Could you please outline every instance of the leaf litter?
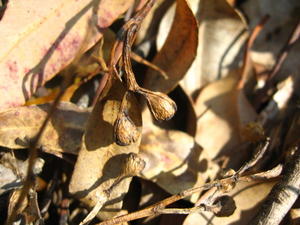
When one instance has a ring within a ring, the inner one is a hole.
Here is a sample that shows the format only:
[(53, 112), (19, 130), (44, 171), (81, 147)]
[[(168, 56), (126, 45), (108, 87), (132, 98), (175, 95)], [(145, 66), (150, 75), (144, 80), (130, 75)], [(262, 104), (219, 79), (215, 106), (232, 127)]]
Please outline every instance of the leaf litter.
[[(136, 2), (119, 0), (111, 1), (56, 1), (42, 5), (33, 0), (28, 2), (9, 1), (0, 6), (3, 14), (0, 21), (2, 44), (0, 62), (1, 97), (0, 104), (0, 198), (3, 217), (0, 223), (49, 224), (130, 224), (133, 219), (136, 224), (171, 223), (167, 220), (178, 214), (178, 224), (251, 224), (252, 219), (259, 214), (260, 208), (272, 188), (276, 189), (282, 182), (280, 172), (293, 170), (288, 176), (297, 173), (290, 164), (297, 155), (299, 142), (298, 81), (299, 66), (294, 59), (298, 57), (299, 23), (299, 4), (295, 1), (280, 3), (281, 10), (269, 1), (242, 1), (152, 0)], [(292, 216), (282, 219), (287, 223), (296, 221), (299, 202), (285, 210)], [(268, 14), (270, 20), (262, 20)]]

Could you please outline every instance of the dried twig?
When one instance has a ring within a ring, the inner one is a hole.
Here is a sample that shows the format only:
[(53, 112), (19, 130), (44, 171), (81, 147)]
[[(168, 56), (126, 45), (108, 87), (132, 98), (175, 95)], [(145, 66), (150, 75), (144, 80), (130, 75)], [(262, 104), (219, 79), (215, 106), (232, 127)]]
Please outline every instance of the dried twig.
[(163, 78), (167, 79), (168, 77), (165, 71), (151, 62), (150, 62), (137, 54), (133, 52), (131, 52), (131, 58), (137, 62), (145, 65), (151, 68), (152, 69), (157, 71)]
[[(212, 182), (199, 187), (188, 189), (165, 199), (153, 205), (141, 210), (128, 214), (119, 216), (106, 221), (104, 221), (96, 225), (110, 225), (117, 224), (155, 215), (163, 214), (176, 213), (185, 214), (189, 212), (198, 211), (203, 210), (202, 206), (206, 207), (206, 209), (214, 208), (215, 206), (213, 204), (216, 199), (225, 193), (230, 191), (238, 182), (242, 181), (247, 182), (255, 180), (258, 181), (263, 181), (268, 180), (272, 178), (278, 177), (281, 172), (279, 165), (273, 169), (265, 172), (252, 175), (248, 175), (242, 176), (241, 172), (246, 170), (244, 169), (240, 169), (238, 173), (233, 174), (233, 175), (220, 180), (216, 180)], [(195, 205), (195, 207), (190, 209), (165, 209), (168, 205), (177, 201), (204, 190), (208, 190), (199, 200)], [(257, 152), (254, 156), (253, 159), (246, 163), (247, 166), (243, 166), (242, 168), (246, 168), (248, 169), (253, 166), (261, 157), (265, 151), (269, 143), (269, 138)]]
[(97, 203), (89, 213), (79, 225), (86, 225), (90, 223), (96, 216), (103, 206), (106, 201), (107, 201), (108, 197), (108, 193), (104, 192), (105, 193), (100, 193), (102, 194), (98, 196)]
[(273, 68), (272, 69), (271, 73), (270, 71), (269, 79), (273, 78), (277, 73), (281, 67), (287, 56), (292, 47), (300, 37), (300, 21), (299, 21), (292, 33), (287, 42), (281, 50), (279, 55)]
[(278, 225), (290, 209), (299, 196), (300, 188), (300, 150), (297, 149), (292, 158), (286, 165), (284, 171), (281, 181), (274, 186), (272, 190), (267, 199), (261, 208), (261, 209), (252, 222), (251, 220), (251, 225)]
[(266, 151), (269, 146), (270, 142), (270, 138), (267, 137), (265, 141), (260, 145), (258, 147), (252, 158), (239, 169), (236, 174), (239, 175), (243, 174), (244, 172), (252, 167), (262, 158)]
[(279, 71), (288, 55), (289, 52), (300, 37), (300, 20), (294, 29), (287, 42), (282, 48), (272, 69), (267, 75), (268, 82), (263, 86), (263, 88), (258, 91), (254, 100), (254, 105), (258, 108), (262, 101), (266, 101), (266, 97), (268, 98), (270, 95), (267, 94), (267, 92), (274, 84), (274, 79), (273, 79), (278, 72)]
[(268, 20), (269, 19), (269, 15), (265, 15), (261, 20), (254, 28), (251, 33), (247, 41), (243, 61), (243, 65), (240, 80), (238, 84), (238, 89), (242, 89), (243, 88), (246, 81), (248, 72), (249, 72), (251, 66), (251, 62), (250, 51), (252, 47), (254, 42)]
[[(209, 189), (207, 193), (214, 193), (221, 185), (221, 183), (227, 183), (232, 180), (232, 177), (226, 178), (206, 184), (204, 186), (188, 189), (178, 194), (176, 194), (163, 200), (144, 209), (131, 213), (124, 215), (119, 216), (103, 222), (96, 224), (99, 225), (109, 225), (118, 224), (123, 222), (127, 222), (138, 219), (151, 216), (162, 214), (167, 214), (171, 213), (172, 209), (165, 209), (165, 207), (177, 201), (185, 198), (195, 193), (205, 190)], [(275, 171), (268, 171), (268, 176), (264, 176), (263, 173), (256, 174), (243, 176), (238, 179), (237, 182), (241, 181), (245, 182), (254, 181), (265, 181), (274, 178), (278, 177), (281, 171), (277, 166)], [(198, 210), (200, 211), (204, 208), (198, 207), (193, 208), (189, 209), (182, 209), (181, 214), (186, 214), (187, 211), (193, 212), (193, 210)], [(173, 213), (181, 211), (174, 208)], [(207, 194), (205, 198), (209, 198), (211, 195)], [(204, 200), (201, 204), (203, 205)]]

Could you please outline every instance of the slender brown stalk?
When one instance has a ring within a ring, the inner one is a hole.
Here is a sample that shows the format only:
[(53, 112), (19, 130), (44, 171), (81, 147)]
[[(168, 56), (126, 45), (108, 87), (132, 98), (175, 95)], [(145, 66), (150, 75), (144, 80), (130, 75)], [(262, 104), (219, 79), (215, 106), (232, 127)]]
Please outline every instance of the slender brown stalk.
[(288, 39), (286, 43), (282, 48), (272, 69), (271, 70), (267, 75), (268, 80), (266, 84), (263, 88), (258, 91), (253, 102), (254, 102), (255, 108), (258, 108), (259, 106), (262, 102), (266, 102), (269, 98), (270, 94), (267, 94), (268, 90), (270, 90), (274, 84), (274, 78), (282, 66), (284, 62), (287, 57), (289, 52), (297, 41), (299, 40), (300, 36), (300, 21), (299, 21)]
[(178, 194), (174, 195), (159, 202), (151, 206), (141, 210), (128, 214), (119, 216), (109, 220), (100, 223), (96, 225), (110, 225), (117, 224), (134, 220), (150, 216), (160, 214), (159, 212), (163, 209), (168, 205), (179, 200), (198, 192), (204, 189), (204, 187), (196, 187), (198, 188), (189, 189)]
[(300, 21), (299, 21), (289, 38), (287, 42), (282, 49), (279, 55), (273, 68), (270, 73), (269, 78), (270, 79), (274, 77), (280, 69), (283, 63), (287, 57), (289, 52), (294, 44), (300, 37)]
[(268, 14), (261, 19), (261, 20), (254, 28), (251, 33), (247, 41), (244, 55), (243, 64), (240, 80), (238, 84), (238, 89), (242, 89), (243, 88), (247, 78), (247, 75), (250, 69), (251, 65), (251, 61), (250, 52), (254, 42), (256, 39), (259, 33), (261, 32), (269, 18), (270, 18)]
[(131, 52), (131, 58), (137, 62), (145, 65), (158, 72), (159, 72), (160, 75), (166, 79), (168, 78), (168, 77), (165, 71), (154, 64), (145, 59), (137, 54), (133, 52)]
[(157, 215), (164, 213), (171, 213), (173, 210), (165, 210), (165, 207), (177, 201), (204, 190), (208, 190), (199, 200), (195, 207), (190, 209), (191, 210), (185, 209), (182, 211), (175, 209), (174, 208), (173, 213), (179, 212), (183, 213), (203, 210), (199, 205), (204, 205), (208, 202), (211, 202), (227, 190), (229, 190), (221, 186), (224, 184), (235, 182), (244, 182), (257, 181), (264, 182), (273, 178), (277, 178), (281, 172), (281, 168), (282, 167), (278, 166), (273, 169), (265, 172), (249, 175), (242, 176), (236, 179), (232, 177), (225, 178), (220, 180), (213, 181), (212, 183), (205, 184), (204, 186), (188, 189), (165, 199), (144, 209), (131, 213), (119, 216), (102, 222), (96, 225), (112, 225), (130, 221), (146, 217)]
[[(100, 96), (103, 90), (109, 79), (112, 75), (115, 75), (117, 79), (121, 79), (119, 76), (116, 68), (119, 61), (121, 59), (123, 46), (124, 44), (124, 36), (127, 32), (130, 27), (134, 24), (138, 26), (137, 31), (141, 23), (151, 9), (155, 2), (155, 0), (148, 0), (142, 8), (130, 19), (126, 22), (120, 30), (118, 34), (117, 40), (114, 44), (112, 48), (108, 67), (108, 71), (104, 76), (102, 79), (100, 84), (96, 92), (96, 95), (93, 102), (93, 107), (99, 99)], [(131, 40), (130, 45), (131, 46), (133, 40)]]

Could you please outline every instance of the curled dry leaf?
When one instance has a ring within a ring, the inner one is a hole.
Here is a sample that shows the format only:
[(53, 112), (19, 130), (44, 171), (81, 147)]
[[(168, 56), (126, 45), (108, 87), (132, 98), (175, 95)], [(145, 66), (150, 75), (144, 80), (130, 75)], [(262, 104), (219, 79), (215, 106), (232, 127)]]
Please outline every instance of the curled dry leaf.
[(106, 93), (95, 106), (88, 120), (86, 130), (83, 139), (82, 144), (71, 180), (69, 187), (69, 191), (76, 196), (83, 202), (91, 208), (97, 205), (99, 199), (105, 203), (98, 216), (103, 219), (111, 218), (119, 213), (122, 207), (122, 200), (129, 187), (131, 178), (122, 179), (133, 174), (125, 174), (129, 171), (128, 166), (133, 167), (140, 168), (135, 165), (141, 165), (140, 158), (134, 157), (135, 160), (130, 159), (132, 153), (137, 153), (139, 148), (141, 129), (142, 124), (140, 111), (138, 103), (133, 95), (129, 95), (127, 99), (127, 112), (138, 131), (139, 137), (135, 142), (125, 146), (121, 146), (116, 143), (114, 137), (114, 130), (113, 126), (119, 113), (121, 102), (126, 91), (122, 83), (118, 80), (109, 80), (103, 92)]
[[(239, 70), (232, 71), (227, 77), (211, 83), (204, 88), (199, 95), (195, 104), (196, 111), (198, 118), (196, 140), (207, 152), (211, 158), (216, 157), (222, 150), (222, 155), (231, 155), (238, 154), (242, 157), (243, 153), (237, 151), (237, 147), (242, 141), (240, 130), (246, 124), (255, 120), (256, 114), (254, 110), (247, 100), (242, 90), (238, 90), (236, 86), (239, 78)], [(235, 156), (230, 158), (234, 160)]]
[(154, 59), (153, 63), (165, 71), (168, 75), (168, 79), (166, 79), (160, 75), (157, 71), (149, 70), (146, 75), (145, 82), (145, 87), (152, 90), (167, 93), (174, 89), (180, 80), (181, 80), (192, 63), (196, 55), (196, 51), (198, 43), (198, 29), (197, 22), (186, 0), (177, 0), (177, 4), (175, 16), (172, 26), (167, 39), (164, 45)]
[(241, 225), (248, 224), (259, 209), (259, 206), (262, 202), (267, 196), (271, 190), (275, 182), (260, 183), (254, 182), (249, 183), (238, 183), (234, 190), (230, 194), (235, 202), (237, 208), (231, 216), (227, 217), (216, 217), (212, 212), (195, 213), (189, 214), (182, 225), (188, 225), (201, 224), (205, 225), (212, 224), (222, 224)]
[(0, 93), (1, 97), (0, 102), (0, 109), (9, 108), (23, 104), (35, 91), (37, 87), (43, 84), (71, 62), (75, 57), (79, 50), (84, 51), (91, 47), (102, 35), (95, 27), (102, 28), (106, 28), (122, 13), (132, 4), (132, 1), (123, 0), (84, 0), (80, 1), (66, 0), (62, 1), (58, 0), (43, 2), (36, 0), (29, 0), (25, 2), (16, 0), (10, 0), (8, 4), (3, 17), (0, 22), (0, 35), (1, 39), (0, 60)]
[[(56, 155), (60, 155), (63, 153), (68, 153), (77, 154), (79, 149), (86, 122), (90, 112), (86, 109), (82, 109), (71, 103), (65, 102), (61, 102), (58, 106), (56, 111), (52, 117), (43, 134), (40, 140), (40, 146), (45, 151)], [(32, 106), (24, 106), (8, 109), (0, 113), (0, 146), (14, 149), (27, 148), (31, 139), (35, 137), (47, 115), (47, 113), (51, 106), (51, 104), (42, 104), (44, 105)]]
[[(175, 194), (187, 189), (190, 188), (203, 185), (208, 178), (213, 179), (218, 169), (217, 165), (212, 162), (205, 151), (197, 144), (193, 138), (184, 132), (172, 130), (165, 130), (153, 127), (145, 131), (143, 134), (140, 150), (141, 156), (146, 162), (146, 166), (142, 173), (145, 178), (153, 181), (170, 193)], [(198, 194), (194, 194), (190, 200), (194, 203), (197, 199)]]
[[(191, 7), (199, 23), (199, 42), (196, 57), (181, 83), (185, 91), (191, 94), (205, 84), (218, 78), (225, 76), (232, 65), (231, 64), (239, 62), (236, 59), (241, 48), (247, 36), (247, 32), (244, 32), (247, 27), (240, 13), (236, 11), (224, 0), (187, 0)], [(166, 31), (170, 29), (170, 22), (175, 12), (171, 7), (162, 20), (158, 34), (157, 45), (159, 49), (164, 40)]]

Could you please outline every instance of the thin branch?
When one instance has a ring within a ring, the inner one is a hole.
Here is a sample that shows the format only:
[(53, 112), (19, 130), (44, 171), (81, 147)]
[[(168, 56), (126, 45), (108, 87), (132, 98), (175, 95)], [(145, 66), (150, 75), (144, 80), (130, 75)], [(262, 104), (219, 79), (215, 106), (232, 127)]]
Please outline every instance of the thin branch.
[(148, 0), (142, 8), (138, 11), (137, 11), (135, 15), (124, 24), (117, 35), (117, 40), (114, 44), (112, 48), (108, 67), (109, 71), (104, 75), (98, 88), (92, 105), (94, 106), (99, 99), (104, 88), (104, 87), (108, 81), (110, 76), (115, 75), (117, 79), (121, 79), (118, 75), (116, 67), (122, 55), (122, 51), (124, 42), (124, 34), (126, 34), (129, 28), (133, 25), (134, 25), (138, 26), (137, 30), (139, 29), (140, 25), (148, 13), (150, 11), (156, 0)]
[(166, 208), (158, 210), (158, 213), (161, 214), (188, 214), (197, 212), (198, 213), (202, 212), (207, 211), (207, 207), (201, 206), (195, 206), (197, 207), (187, 208)]
[(168, 77), (166, 72), (162, 69), (151, 62), (150, 62), (139, 55), (133, 52), (131, 52), (131, 58), (137, 62), (145, 65), (151, 68), (152, 69), (157, 71), (163, 78), (167, 79)]
[(268, 82), (263, 86), (263, 88), (258, 91), (253, 101), (256, 108), (258, 108), (262, 101), (267, 101), (266, 97), (268, 96), (267, 91), (272, 87), (274, 83), (274, 79), (273, 79), (278, 72), (282, 66), (284, 62), (287, 57), (289, 52), (297, 41), (299, 40), (300, 36), (300, 22), (299, 20), (296, 26), (288, 39), (287, 43), (283, 46), (272, 69), (267, 75)]
[(240, 80), (238, 84), (238, 89), (242, 89), (243, 88), (246, 81), (247, 75), (250, 69), (251, 63), (250, 51), (252, 47), (254, 42), (268, 20), (270, 18), (268, 14), (261, 19), (261, 20), (254, 28), (251, 33), (247, 41), (243, 61), (243, 65)]
[(159, 211), (163, 209), (168, 205), (179, 200), (198, 192), (204, 189), (204, 187), (196, 187), (198, 188), (189, 189), (180, 193), (167, 198), (153, 205), (141, 210), (128, 214), (119, 216), (106, 221), (104, 221), (96, 225), (110, 225), (117, 224), (134, 220), (150, 216), (160, 214)]
[(277, 225), (279, 224), (298, 198), (300, 190), (300, 150), (297, 148), (291, 160), (286, 164), (282, 178), (282, 180), (274, 186), (272, 190), (267, 199), (261, 208), (259, 212), (251, 222), (251, 225)]
[(290, 37), (287, 42), (281, 50), (281, 51), (271, 72), (269, 76), (269, 79), (273, 78), (277, 73), (280, 69), (288, 54), (292, 47), (300, 37), (300, 21), (299, 21), (292, 33)]
[(270, 142), (270, 138), (268, 136), (264, 142), (265, 143), (260, 144), (256, 150), (256, 151), (251, 159), (246, 163), (238, 170), (236, 174), (239, 175), (243, 174), (244, 172), (252, 167), (262, 158), (266, 151), (269, 146)]
[[(222, 190), (224, 194), (224, 189), (220, 188), (221, 185), (232, 181), (233, 180), (237, 182), (241, 181), (246, 182), (255, 180), (261, 181), (265, 181), (274, 178), (278, 177), (281, 171), (280, 167), (276, 167), (276, 169), (252, 175), (248, 175), (238, 178), (238, 180), (234, 180), (233, 177), (226, 178), (209, 183), (204, 185), (204, 186), (188, 189), (165, 199), (144, 209), (131, 213), (119, 216), (102, 222), (96, 225), (112, 225), (130, 221), (142, 218), (161, 214), (162, 213), (171, 213), (172, 210), (165, 209), (165, 207), (177, 201), (185, 198), (193, 194), (205, 190), (209, 190), (203, 196), (202, 200), (199, 205), (194, 206), (196, 207), (189, 210), (191, 211), (198, 209), (200, 212), (202, 209), (200, 205), (205, 205), (205, 201), (206, 203), (208, 198), (212, 200), (219, 196), (219, 194), (215, 194), (219, 191), (217, 190)], [(173, 212), (178, 212), (181, 210), (174, 209)], [(182, 213), (187, 212), (187, 209), (183, 209)], [(266, 177), (265, 173), (269, 174)]]

